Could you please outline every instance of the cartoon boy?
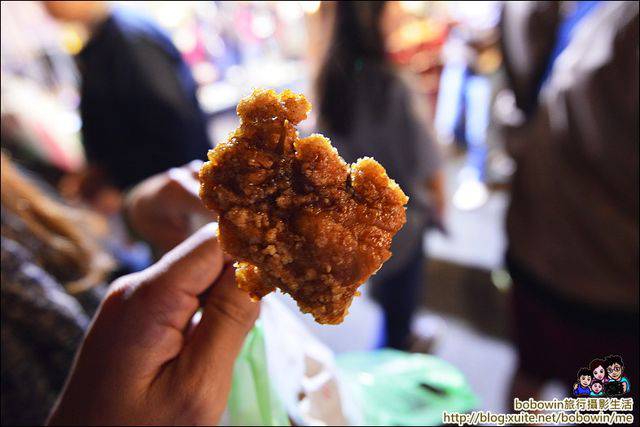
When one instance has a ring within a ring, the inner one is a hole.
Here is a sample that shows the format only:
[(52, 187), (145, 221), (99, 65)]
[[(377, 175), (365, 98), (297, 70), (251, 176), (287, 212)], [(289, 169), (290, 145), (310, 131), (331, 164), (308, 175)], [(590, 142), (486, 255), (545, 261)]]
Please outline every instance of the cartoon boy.
[(630, 392), (630, 383), (627, 377), (623, 376), (624, 370), (624, 364), (621, 356), (617, 355), (611, 355), (605, 358), (605, 367), (609, 378), (608, 382), (617, 382), (621, 384), (621, 388), (622, 394), (626, 394)]
[(573, 387), (573, 396), (589, 396), (591, 392), (589, 387), (592, 379), (592, 374), (589, 368), (583, 367), (578, 371), (577, 376), (577, 381)]
[(592, 397), (600, 397), (604, 396), (604, 392), (603, 390), (604, 386), (601, 380), (597, 379), (594, 379), (591, 384), (591, 391), (589, 396)]
[(592, 373), (592, 377), (594, 381), (599, 380), (604, 384), (608, 379), (606, 375), (605, 361), (601, 359), (595, 359), (590, 363), (589, 368)]

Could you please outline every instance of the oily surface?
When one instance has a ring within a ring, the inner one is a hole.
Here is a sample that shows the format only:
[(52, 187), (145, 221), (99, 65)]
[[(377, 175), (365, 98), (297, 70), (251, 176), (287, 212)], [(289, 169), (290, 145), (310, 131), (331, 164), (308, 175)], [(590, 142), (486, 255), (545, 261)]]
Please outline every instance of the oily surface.
[(319, 134), (300, 139), (294, 126), (305, 118), (311, 106), (304, 96), (285, 91), (279, 94), (271, 90), (256, 90), (252, 95), (240, 101), (237, 108), (242, 123), (227, 139), (208, 152), (208, 160), (200, 171), (201, 188), (200, 195), (207, 207), (219, 213), (220, 239), (223, 249), (237, 260), (236, 275), (238, 286), (257, 299), (279, 288), (296, 300), (301, 311), (312, 314), (318, 323), (336, 324), (343, 320), (359, 286), (391, 256), (389, 249), (392, 237), (406, 223), (405, 208), (408, 198), (396, 183), (388, 178), (383, 167), (372, 158), (363, 158), (350, 166), (345, 163), (327, 139)]

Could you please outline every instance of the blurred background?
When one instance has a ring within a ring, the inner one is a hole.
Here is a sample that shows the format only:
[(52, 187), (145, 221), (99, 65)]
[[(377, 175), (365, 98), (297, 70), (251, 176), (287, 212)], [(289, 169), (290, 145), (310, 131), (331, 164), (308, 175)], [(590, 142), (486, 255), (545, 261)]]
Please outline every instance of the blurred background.
[[(505, 223), (516, 165), (491, 114), (497, 96), (512, 81), (505, 68), (500, 20), (504, 2), (399, 1), (386, 4), (381, 49), (394, 68), (411, 80), (410, 92), (421, 106), (416, 111), (429, 140), (431, 156), (440, 158), (432, 184), (430, 225), (419, 228), (422, 289), (416, 292), (418, 307), (410, 329), (424, 350), (458, 367), (478, 397), (481, 410), (511, 411), (512, 381), (519, 364), (512, 319), (512, 280), (505, 263), (507, 240)], [(2, 90), (2, 149), (12, 160), (61, 194), (67, 203), (88, 208), (105, 220), (109, 231), (104, 241), (119, 265), (111, 277), (143, 268), (154, 258), (154, 249), (131, 235), (120, 215), (124, 195), (137, 178), (109, 179), (109, 167), (94, 168), (102, 148), (85, 143), (120, 123), (106, 110), (93, 109), (81, 100), (85, 90), (87, 97), (110, 91), (134, 92), (136, 86), (101, 86), (96, 69), (115, 75), (126, 60), (102, 62), (95, 57), (101, 45), (119, 48), (116, 35), (97, 41), (95, 22), (84, 18), (62, 19), (40, 2), (2, 2), (1, 50)], [(174, 45), (181, 59), (170, 59), (177, 70), (183, 60), (193, 80), (180, 77), (184, 87), (192, 87), (197, 106), (200, 110), (209, 146), (224, 140), (238, 124), (235, 107), (254, 88), (289, 89), (307, 94), (315, 105), (310, 118), (300, 126), (302, 135), (319, 130), (333, 140), (326, 100), (318, 91), (318, 76), (327, 75), (326, 55), (340, 54), (332, 51), (332, 20), (338, 6), (330, 2), (309, 1), (223, 2), (113, 2), (107, 2), (109, 9), (142, 17), (155, 25), (152, 31), (162, 32), (162, 42)], [(362, 298), (356, 299), (344, 324), (336, 327), (317, 326), (309, 316), (298, 315), (335, 353), (379, 347), (386, 316), (367, 287)], [(636, 161), (618, 178), (637, 190), (637, 94), (627, 122), (636, 124), (627, 136), (635, 145)], [(541, 398), (566, 397), (569, 384), (547, 377), (541, 386)], [(638, 296), (637, 268), (629, 268), (631, 295)], [(637, 235), (637, 194), (629, 206), (636, 214), (628, 229)], [(637, 72), (638, 48), (637, 37), (628, 52)], [(116, 160), (141, 158), (142, 154), (120, 150)], [(627, 257), (637, 260), (637, 236), (628, 248)], [(390, 129), (403, 139), (405, 126), (398, 122)], [(88, 120), (97, 120), (99, 125), (82, 134)], [(143, 109), (154, 101), (150, 97), (135, 108)], [(163, 122), (162, 117), (149, 114), (145, 120)], [(637, 303), (629, 313), (637, 321)], [(169, 89), (157, 96), (171, 99)], [(287, 296), (282, 298), (286, 305), (296, 306)], [(124, 50), (114, 57), (129, 58)], [(153, 59), (151, 52), (140, 57)], [(154, 149), (153, 141), (145, 149)]]

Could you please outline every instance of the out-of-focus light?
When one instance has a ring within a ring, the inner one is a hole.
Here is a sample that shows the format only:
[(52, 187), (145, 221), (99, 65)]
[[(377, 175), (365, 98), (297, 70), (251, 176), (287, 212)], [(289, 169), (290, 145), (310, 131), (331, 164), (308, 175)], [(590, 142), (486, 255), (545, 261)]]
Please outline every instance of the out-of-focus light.
[(80, 132), (82, 124), (79, 114), (74, 111), (60, 111), (57, 116), (56, 125), (58, 130), (66, 134), (72, 134)]
[(415, 14), (419, 14), (423, 12), (425, 10), (427, 3), (426, 1), (400, 1), (400, 7), (405, 11), (409, 13)]
[(192, 72), (196, 81), (201, 85), (211, 83), (218, 79), (219, 75), (218, 70), (214, 64), (207, 62), (203, 62), (192, 65)]
[(319, 10), (321, 3), (320, 1), (300, 1), (299, 4), (302, 9), (305, 13), (312, 14), (316, 13)]
[(203, 110), (208, 113), (218, 112), (225, 109), (233, 108), (239, 98), (239, 92), (237, 86), (222, 81), (200, 87), (197, 92), (197, 98)]
[(197, 44), (197, 39), (195, 33), (190, 29), (181, 29), (176, 31), (173, 37), (173, 41), (177, 48), (182, 52), (190, 52), (194, 50)]
[(244, 68), (238, 65), (233, 65), (228, 68), (225, 73), (225, 80), (233, 85), (241, 85), (244, 81), (246, 77), (246, 72)]
[(507, 292), (510, 288), (512, 283), (511, 278), (509, 274), (506, 270), (500, 269), (498, 270), (494, 270), (491, 274), (491, 278), (492, 282), (497, 289), (502, 292)]
[(301, 6), (300, 2), (295, 2), (281, 1), (276, 4), (276, 9), (279, 16), (284, 20), (290, 22), (295, 21), (303, 17), (304, 12)]
[(446, 2), (447, 8), (451, 17), (457, 21), (463, 22), (465, 25), (477, 30), (483, 30), (492, 28), (496, 26), (500, 16), (501, 4), (497, 1), (458, 1), (454, 2)]
[(208, 7), (215, 6), (214, 2), (176, 1), (135, 1), (111, 0), (111, 4), (135, 10), (140, 13), (151, 16), (163, 27), (173, 29), (178, 27), (187, 19), (192, 15), (195, 9), (203, 4)]
[(375, 381), (374, 376), (368, 373), (361, 373), (358, 375), (358, 379), (362, 384), (367, 385), (372, 385)]
[(63, 46), (68, 53), (72, 55), (76, 55), (83, 47), (87, 37), (83, 30), (76, 25), (68, 24), (63, 26), (61, 33), (62, 41)]
[(161, 25), (168, 28), (177, 28), (190, 14), (191, 10), (188, 4), (181, 4), (181, 2), (160, 2), (156, 7), (156, 18)]
[(251, 23), (251, 27), (253, 32), (256, 37), (261, 38), (268, 38), (274, 33), (275, 29), (275, 25), (273, 20), (271, 16), (267, 14), (261, 14), (254, 17)]

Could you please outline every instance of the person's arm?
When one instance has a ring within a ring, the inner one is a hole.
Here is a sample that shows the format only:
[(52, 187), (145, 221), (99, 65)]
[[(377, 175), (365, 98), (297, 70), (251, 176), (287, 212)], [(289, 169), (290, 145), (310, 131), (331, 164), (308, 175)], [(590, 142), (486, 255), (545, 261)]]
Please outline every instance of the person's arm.
[[(217, 240), (217, 225), (213, 223), (206, 226), (163, 257), (159, 262), (144, 271), (123, 277), (114, 282), (91, 326), (77, 357), (69, 379), (60, 398), (49, 419), (49, 425), (199, 424), (216, 426), (226, 405), (234, 363), (246, 336), (258, 315), (259, 305), (251, 301), (248, 295), (236, 287), (233, 266), (224, 263), (223, 255)], [(201, 308), (203, 316), (197, 325), (192, 324), (193, 315)]]
[(426, 102), (420, 97), (411, 80), (405, 79), (402, 93), (405, 98), (404, 103), (407, 107), (407, 120), (406, 127), (409, 131), (413, 142), (413, 155), (418, 167), (419, 174), (418, 178), (421, 182), (426, 195), (436, 216), (436, 221), (441, 222), (444, 217), (446, 207), (445, 184), (445, 177), (442, 168), (442, 154), (432, 131), (427, 123), (429, 112)]
[(187, 165), (158, 174), (143, 181), (129, 191), (125, 200), (125, 217), (131, 231), (137, 236), (149, 243), (157, 254), (163, 254), (183, 241), (201, 225), (215, 219), (215, 215), (205, 208), (198, 194), (200, 185), (197, 175), (202, 165), (201, 161), (195, 160)]

